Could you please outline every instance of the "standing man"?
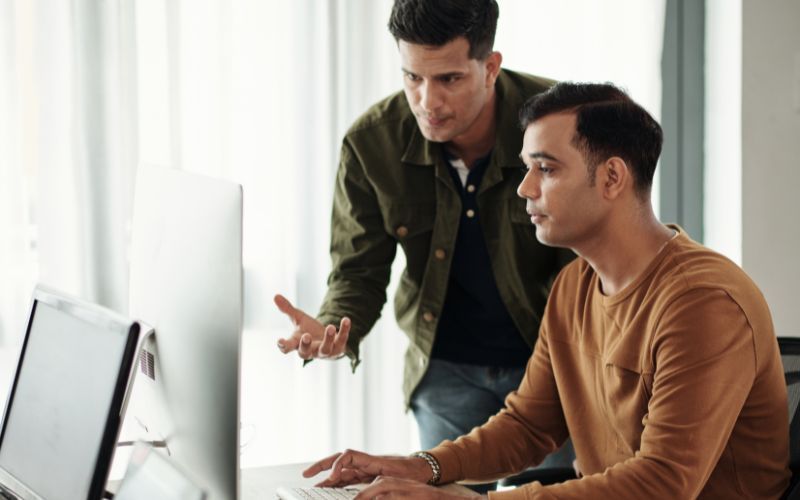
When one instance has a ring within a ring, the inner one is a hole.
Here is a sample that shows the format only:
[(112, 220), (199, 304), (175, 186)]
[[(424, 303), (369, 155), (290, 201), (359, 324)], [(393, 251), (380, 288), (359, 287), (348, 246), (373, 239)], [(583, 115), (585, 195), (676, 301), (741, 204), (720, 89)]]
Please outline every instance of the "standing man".
[[(359, 363), (359, 344), (377, 320), (383, 306), (397, 244), (404, 250), (407, 264), (396, 293), (395, 308), (398, 323), (410, 339), (405, 366), (404, 393), (419, 425), (422, 447), (430, 447), (463, 434), (501, 409), (506, 395), (518, 387), (534, 343), (550, 286), (559, 269), (574, 255), (538, 244), (516, 189), (524, 174), (518, 154), (522, 143), (517, 127), (517, 111), (527, 98), (548, 89), (552, 81), (501, 69), (502, 54), (492, 50), (499, 8), (495, 0), (395, 0), (388, 27), (398, 43), (405, 89), (374, 105), (354, 123), (344, 138), (334, 197), (331, 252), (333, 263), (327, 293), (316, 320), (278, 294), (274, 302), (295, 324), (293, 335), (277, 343), (283, 353), (295, 351), (304, 359), (349, 357), (354, 370)], [(571, 456), (556, 463), (570, 467)]]

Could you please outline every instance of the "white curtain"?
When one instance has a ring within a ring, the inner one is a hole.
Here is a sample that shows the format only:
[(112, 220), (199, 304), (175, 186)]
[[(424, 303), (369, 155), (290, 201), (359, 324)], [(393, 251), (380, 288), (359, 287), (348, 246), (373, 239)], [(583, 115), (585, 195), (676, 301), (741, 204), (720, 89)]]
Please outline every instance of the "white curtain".
[[(394, 323), (390, 297), (382, 319), (365, 342), (364, 361), (354, 376), (346, 363), (315, 362), (303, 369), (296, 357), (281, 355), (274, 346), (277, 338), (290, 332), (288, 321), (272, 306), (272, 294), (282, 292), (313, 314), (321, 301), (329, 265), (328, 248), (332, 185), (341, 137), (349, 124), (372, 103), (401, 87), (397, 49), (386, 28), (392, 0), (296, 0), (288, 3), (257, 0), (139, 0), (89, 1), (6, 0), (0, 3), (0, 283), (0, 331), (9, 347), (19, 338), (32, 283), (38, 280), (123, 311), (127, 300), (126, 247), (134, 173), (138, 164), (164, 165), (235, 180), (243, 185), (245, 196), (245, 321), (242, 400), (243, 466), (311, 460), (348, 446), (376, 452), (409, 452), (417, 447), (413, 422), (404, 412), (401, 395), (402, 355), (406, 342)], [(504, 53), (506, 67), (560, 79), (616, 81), (658, 116), (664, 0), (627, 0), (546, 2), (538, 0), (502, 0), (496, 48)], [(404, 264), (399, 257), (393, 277)]]
[(126, 214), (130, 196), (130, 175), (132, 164), (123, 122), (130, 122), (130, 110), (124, 108), (120, 67), (120, 15), (114, 2), (76, 1), (72, 2), (7, 0), (0, 3), (0, 67), (2, 71), (0, 85), (0, 189), (2, 249), (0, 256), (0, 333), (4, 342), (13, 344), (19, 340), (33, 284), (37, 281), (117, 309), (126, 303), (125, 226), (120, 222)]

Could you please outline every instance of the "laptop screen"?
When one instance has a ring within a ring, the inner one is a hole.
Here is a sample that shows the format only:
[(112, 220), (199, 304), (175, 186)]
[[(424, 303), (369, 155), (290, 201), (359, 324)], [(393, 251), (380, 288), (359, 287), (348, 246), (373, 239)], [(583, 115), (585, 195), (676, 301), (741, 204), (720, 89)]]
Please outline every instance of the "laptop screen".
[[(91, 498), (97, 494), (99, 480), (105, 482), (109, 458), (108, 432), (113, 433), (112, 448), (119, 428), (119, 412), (134, 352), (138, 326), (104, 314), (99, 308), (84, 311), (77, 305), (62, 301), (51, 303), (35, 299), (11, 395), (8, 402), (0, 442), (0, 468), (38, 496), (49, 500)], [(98, 465), (106, 468), (97, 479)]]

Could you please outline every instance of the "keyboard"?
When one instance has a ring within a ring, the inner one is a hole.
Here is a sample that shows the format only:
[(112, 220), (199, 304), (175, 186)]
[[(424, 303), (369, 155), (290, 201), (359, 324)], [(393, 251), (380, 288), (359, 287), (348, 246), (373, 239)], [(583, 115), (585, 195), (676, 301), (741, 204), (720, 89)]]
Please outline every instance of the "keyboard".
[(304, 488), (278, 488), (277, 493), (279, 499), (286, 500), (352, 500), (356, 496), (360, 489), (358, 488), (333, 488), (308, 487)]

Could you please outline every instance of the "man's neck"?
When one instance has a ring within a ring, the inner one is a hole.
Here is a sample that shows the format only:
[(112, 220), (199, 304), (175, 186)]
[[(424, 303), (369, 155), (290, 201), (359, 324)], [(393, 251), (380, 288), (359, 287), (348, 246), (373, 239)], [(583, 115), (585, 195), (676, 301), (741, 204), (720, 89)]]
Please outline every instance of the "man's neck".
[(496, 95), (494, 90), (490, 97), (471, 127), (464, 133), (445, 143), (445, 147), (450, 154), (462, 160), (469, 169), (473, 168), (476, 162), (490, 153), (495, 146), (496, 124), (496, 111), (495, 107)]
[(647, 268), (676, 233), (670, 228), (660, 223), (651, 212), (640, 216), (633, 215), (629, 218), (612, 223), (605, 227), (596, 238), (582, 249), (575, 249), (587, 261), (599, 276), (602, 293), (607, 296), (615, 295), (634, 282)]

